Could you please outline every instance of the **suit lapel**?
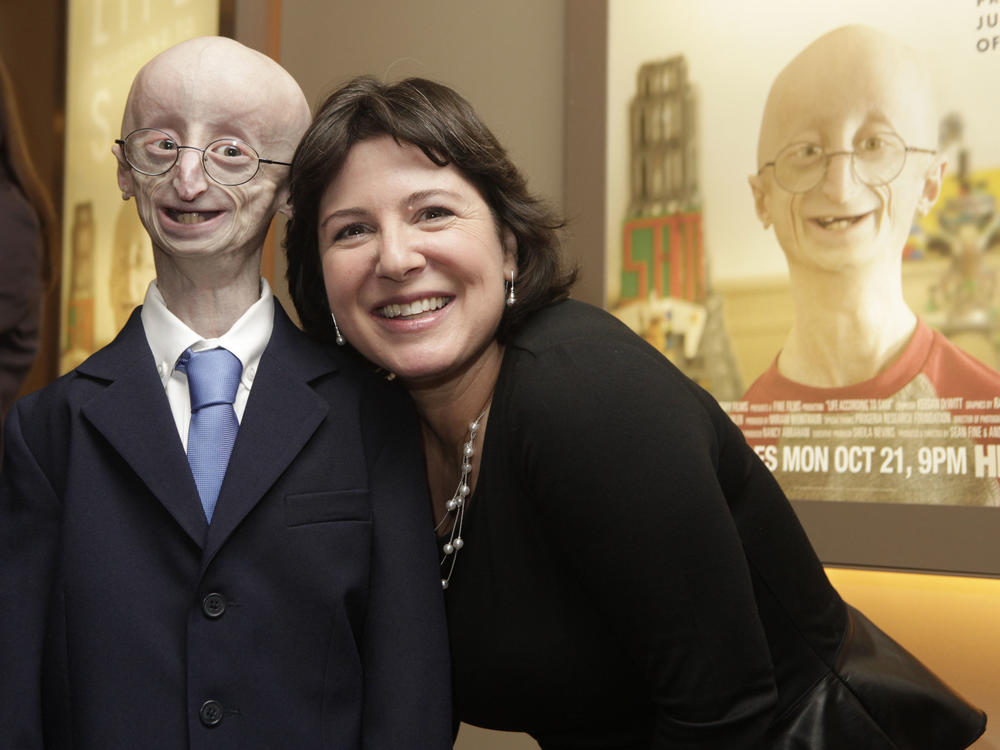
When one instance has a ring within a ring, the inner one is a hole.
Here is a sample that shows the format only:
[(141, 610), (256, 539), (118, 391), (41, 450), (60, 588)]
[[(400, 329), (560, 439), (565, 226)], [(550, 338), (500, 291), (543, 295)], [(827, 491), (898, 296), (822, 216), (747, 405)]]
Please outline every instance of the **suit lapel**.
[(174, 423), (164, 389), (147, 343), (137, 308), (114, 341), (82, 364), (77, 370), (83, 375), (111, 381), (105, 390), (82, 408), (82, 413), (128, 464), (195, 543), (201, 546), (205, 537), (206, 522), (195, 484)]
[(207, 566), (217, 550), (293, 461), (325, 418), (330, 406), (310, 386), (311, 381), (336, 369), (334, 361), (322, 347), (310, 341), (291, 322), (275, 300), (275, 320), (271, 338), (260, 362), (207, 537), (202, 566)]

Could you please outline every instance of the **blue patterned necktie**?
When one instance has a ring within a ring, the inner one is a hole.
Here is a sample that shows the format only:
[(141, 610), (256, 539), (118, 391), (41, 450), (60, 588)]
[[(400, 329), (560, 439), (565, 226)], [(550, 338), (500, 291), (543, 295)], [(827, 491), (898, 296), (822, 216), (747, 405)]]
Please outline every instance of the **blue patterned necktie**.
[(178, 361), (176, 368), (187, 373), (191, 402), (191, 417), (188, 435), (188, 459), (207, 519), (211, 521), (239, 426), (233, 405), (242, 372), (242, 364), (236, 356), (224, 348), (195, 352), (187, 348)]

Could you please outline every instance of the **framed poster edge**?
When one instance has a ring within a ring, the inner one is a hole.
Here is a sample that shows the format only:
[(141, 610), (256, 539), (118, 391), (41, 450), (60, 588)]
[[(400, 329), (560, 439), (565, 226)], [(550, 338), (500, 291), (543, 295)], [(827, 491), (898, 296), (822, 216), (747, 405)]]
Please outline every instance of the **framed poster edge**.
[(839, 567), (857, 567), (946, 574), (1000, 577), (1000, 509), (985, 507), (791, 500), (793, 505), (820, 559), (824, 564)]

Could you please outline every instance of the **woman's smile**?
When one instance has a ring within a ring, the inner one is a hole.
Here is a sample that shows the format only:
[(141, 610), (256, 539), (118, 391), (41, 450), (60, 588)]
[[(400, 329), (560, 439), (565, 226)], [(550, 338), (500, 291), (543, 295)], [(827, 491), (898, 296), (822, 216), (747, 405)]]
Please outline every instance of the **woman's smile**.
[(378, 309), (377, 313), (386, 319), (413, 318), (429, 311), (436, 311), (450, 303), (453, 298), (436, 296), (434, 297), (427, 297), (410, 302), (396, 303), (390, 303)]

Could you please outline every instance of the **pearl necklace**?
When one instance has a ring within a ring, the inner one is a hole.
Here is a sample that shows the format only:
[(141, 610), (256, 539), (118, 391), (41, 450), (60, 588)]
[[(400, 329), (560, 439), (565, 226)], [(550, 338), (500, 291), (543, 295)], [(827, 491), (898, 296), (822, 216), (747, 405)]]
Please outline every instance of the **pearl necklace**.
[(475, 441), (482, 421), (489, 407), (489, 403), (469, 426), (468, 437), (463, 447), (460, 479), (452, 498), (446, 503), (446, 514), (434, 530), (437, 534), (448, 520), (452, 520), (449, 538), (442, 548), (441, 567), (443, 571), (447, 564), (447, 572), (441, 579), (442, 589), (447, 589), (454, 570), (458, 551), (464, 547), (464, 540), (461, 535), (467, 498), (471, 491), (468, 483), (475, 451)]

